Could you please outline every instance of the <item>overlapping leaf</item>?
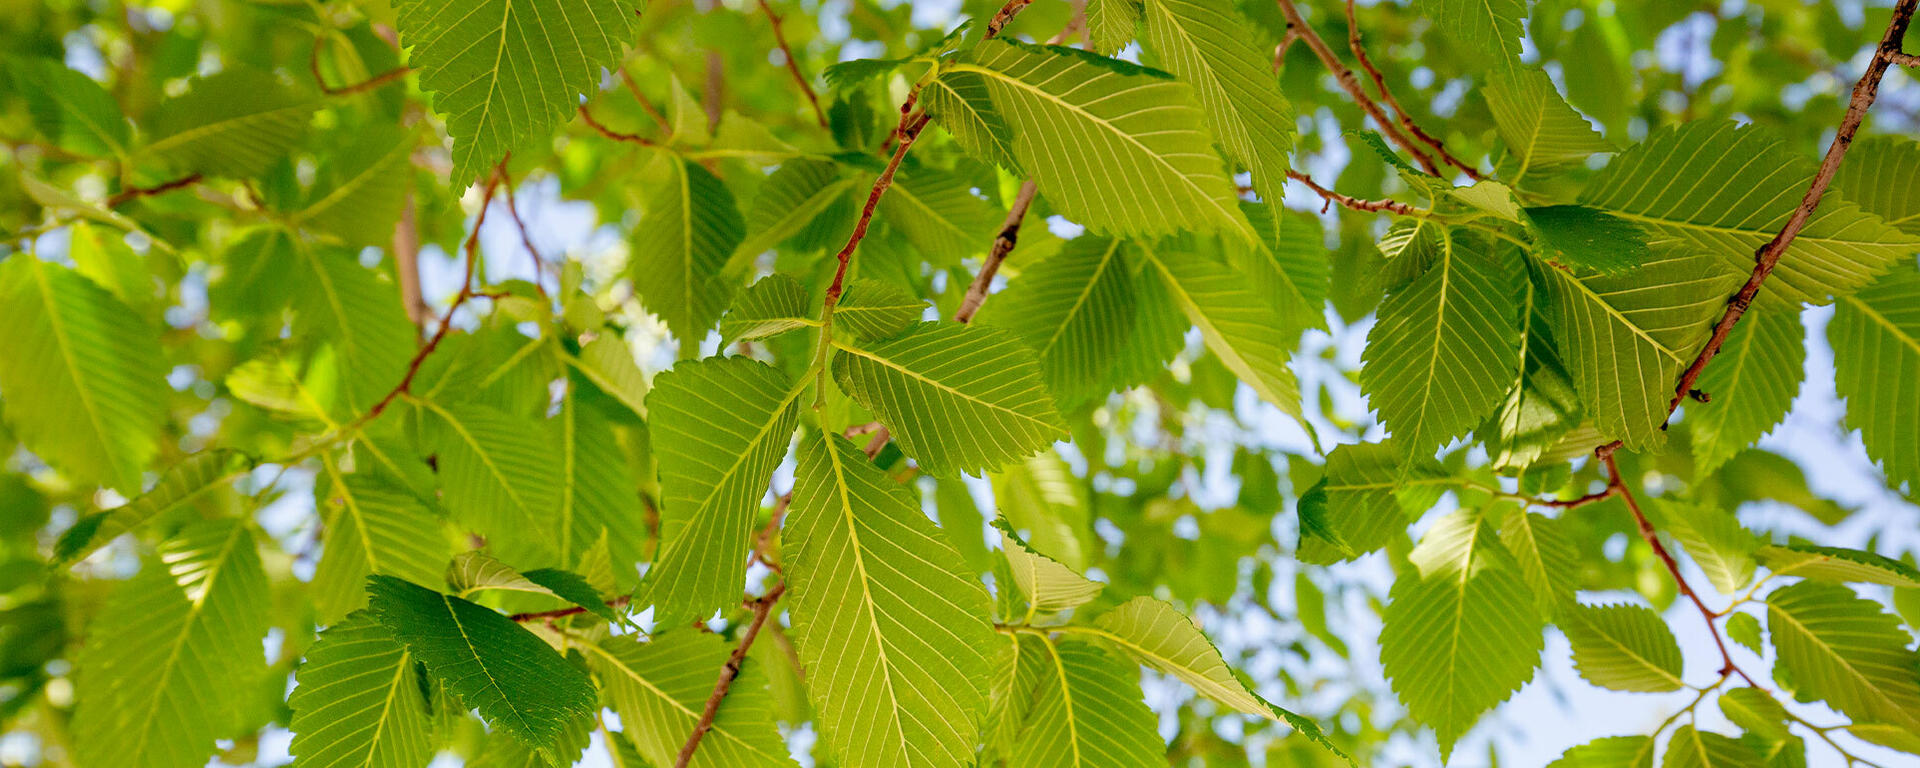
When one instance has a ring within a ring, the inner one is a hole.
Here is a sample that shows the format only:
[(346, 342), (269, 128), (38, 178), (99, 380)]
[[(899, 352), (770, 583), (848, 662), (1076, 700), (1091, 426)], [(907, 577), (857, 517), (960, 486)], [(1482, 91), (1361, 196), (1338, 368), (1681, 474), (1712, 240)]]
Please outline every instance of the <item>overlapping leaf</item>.
[(420, 70), (420, 88), (435, 95), (435, 107), (447, 115), (447, 131), (454, 140), (452, 186), (463, 190), (510, 152), (543, 140), (576, 109), (578, 95), (591, 92), (602, 68), (616, 65), (637, 18), (632, 7), (615, 0), (536, 0), (524, 3), (502, 0), (467, 3), (450, 0), (400, 0), (394, 7), (401, 44), (410, 49), (409, 61)]
[(1728, 336), (1722, 350), (1698, 380), (1696, 388), (1710, 395), (1710, 402), (1686, 404), (1686, 421), (1691, 425), (1697, 471), (1710, 474), (1739, 451), (1754, 443), (1785, 417), (1799, 389), (1805, 359), (1804, 330), (1796, 313), (1764, 307), (1747, 313)]
[[(1581, 193), (1580, 202), (1607, 210), (1650, 231), (1656, 249), (1710, 255), (1742, 275), (1752, 269), (1755, 252), (1780, 232), (1807, 190), (1815, 168), (1761, 128), (1724, 121), (1703, 121), (1657, 131), (1645, 142), (1621, 154)], [(1821, 304), (1859, 289), (1897, 260), (1920, 250), (1920, 238), (1900, 232), (1851, 202), (1832, 196), (1826, 198), (1782, 257), (1760, 296), (1760, 303), (1788, 310), (1802, 302)]]
[(152, 139), (140, 152), (189, 172), (245, 178), (258, 174), (283, 156), (305, 136), (309, 120), (321, 104), (280, 83), (272, 74), (245, 68), (234, 68), (194, 80), (187, 92), (160, 104), (153, 119)]
[(129, 152), (131, 133), (129, 123), (112, 96), (97, 82), (53, 59), (19, 56), (6, 59), (7, 73), (12, 85), (26, 100), (36, 128), (56, 146), (69, 151), (88, 155), (125, 157)]
[(1283, 197), (1292, 143), (1293, 109), (1281, 91), (1273, 69), (1271, 52), (1261, 52), (1246, 32), (1247, 22), (1228, 0), (1149, 0), (1145, 5), (1147, 39), (1166, 68), (1192, 87), (1194, 96), (1205, 117), (1205, 124), (1230, 157), (1248, 170), (1261, 199), (1276, 206)]
[(1482, 714), (1509, 697), (1533, 676), (1543, 646), (1542, 621), (1536, 612), (1512, 609), (1533, 600), (1525, 583), (1487, 525), (1472, 511), (1461, 511), (1446, 517), (1429, 530), (1411, 556), (1413, 566), (1397, 579), (1384, 615), (1380, 641), (1382, 666), (1395, 692), (1416, 719), (1434, 728), (1446, 753)]
[(871, 410), (926, 472), (939, 476), (993, 469), (1036, 452), (1065, 432), (1053, 401), (1041, 382), (1039, 366), (1023, 344), (1003, 331), (952, 323), (921, 323), (888, 340), (854, 346), (835, 341), (834, 376), (843, 390)]
[(376, 573), (400, 578), (424, 586), (436, 586), (452, 550), (438, 520), (417, 498), (394, 483), (366, 472), (343, 474), (330, 458), (324, 465), (323, 482), (316, 484), (315, 499), (323, 524), (325, 548), (312, 580), (316, 622), (330, 626), (366, 604), (365, 587), (367, 576)]
[(665, 158), (666, 178), (649, 200), (645, 215), (633, 232), (631, 273), (645, 307), (666, 322), (684, 348), (695, 346), (725, 310), (734, 286), (721, 278), (729, 259), (743, 240), (745, 227), (731, 193), (717, 177), (695, 162)]
[(1142, 699), (1135, 671), (1124, 661), (1103, 648), (1086, 643), (1039, 638), (1043, 662), (1027, 721), (1017, 740), (1010, 764), (1070, 768), (1148, 768), (1165, 765), (1165, 749), (1156, 731), (1154, 717)]
[(414, 657), (367, 612), (357, 612), (321, 633), (296, 674), (297, 686), (287, 699), (292, 715), (289, 726), (294, 735), (289, 750), (300, 768), (423, 768), (435, 754), (430, 707)]
[(1066, 410), (1106, 393), (1110, 370), (1130, 339), (1135, 317), (1132, 306), (1133, 282), (1124, 257), (1125, 240), (1082, 236), (1068, 242), (1060, 252), (1024, 272), (982, 310), (977, 322), (1003, 328), (1020, 337), (1038, 356), (1046, 387)]
[(1421, 277), (1386, 300), (1379, 311), (1379, 321), (1369, 333), (1361, 370), (1361, 388), (1392, 434), (1399, 449), (1410, 454), (1426, 455), (1469, 431), (1495, 410), (1506, 390), (1507, 372), (1518, 369), (1519, 328), (1517, 314), (1521, 269), (1509, 250), (1494, 248), (1471, 239), (1453, 238)]
[(249, 528), (235, 519), (191, 525), (162, 546), (157, 559), (146, 564), (139, 575), (117, 588), (90, 628), (87, 646), (78, 658), (77, 710), (71, 725), (76, 764), (85, 768), (201, 768), (215, 752), (215, 742), (240, 725), (238, 701), (230, 694), (253, 683), (266, 671), (261, 642), (268, 630), (268, 583)]
[(1483, 92), (1498, 133), (1516, 167), (1502, 177), (1516, 183), (1530, 171), (1584, 162), (1594, 154), (1612, 152), (1615, 148), (1562, 99), (1544, 71), (1528, 68), (1492, 73)]
[[(1170, 234), (1180, 230), (1229, 231), (1251, 238), (1244, 218), (1238, 212), (1233, 186), (1225, 175), (1188, 86), (1156, 71), (1063, 48), (1047, 48), (995, 40), (983, 42), (964, 58), (949, 65), (940, 79), (983, 80), (995, 111), (1004, 121), (1014, 156), (1060, 213), (1097, 231), (1118, 234)], [(970, 130), (949, 117), (954, 110), (935, 110), (935, 116), (957, 133)], [(992, 127), (976, 133), (996, 134)]]
[(538, 423), (476, 403), (439, 404), (423, 400), (426, 411), (425, 426), (426, 441), (437, 457), (440, 481), (447, 507), (455, 520), (488, 537), (497, 546), (512, 546), (516, 552), (538, 553), (545, 560), (555, 556), (555, 540), (545, 522), (557, 506), (559, 476), (552, 458), (556, 453), (548, 434)]
[(1326, 525), (1348, 549), (1343, 553), (1327, 539), (1304, 532), (1300, 556), (1309, 562), (1327, 562), (1355, 557), (1380, 548), (1413, 521), (1399, 497), (1406, 494), (1435, 493), (1447, 479), (1446, 473), (1430, 460), (1408, 460), (1392, 448), (1377, 442), (1338, 446), (1328, 454), (1324, 482), (1311, 491), (1325, 498)]
[(1302, 412), (1297, 381), (1288, 363), (1293, 341), (1284, 334), (1285, 322), (1272, 307), (1251, 291), (1247, 280), (1223, 265), (1186, 254), (1169, 253), (1153, 248), (1141, 247), (1145, 260), (1144, 272), (1157, 276), (1192, 324), (1199, 328), (1210, 352), (1263, 399), (1298, 419)]
[[(731, 653), (726, 641), (715, 635), (682, 628), (663, 632), (643, 644), (628, 637), (613, 637), (582, 649), (641, 758), (653, 765), (671, 765), (702, 714), (717, 673)], [(793, 764), (775, 726), (765, 671), (752, 662), (742, 667), (688, 767), (785, 766)]]
[(1678, 691), (1684, 684), (1681, 676), (1683, 659), (1678, 643), (1658, 613), (1646, 607), (1629, 604), (1572, 607), (1559, 622), (1572, 646), (1573, 660), (1582, 677), (1596, 685), (1614, 690), (1644, 692)]
[(1920, 488), (1920, 388), (1912, 386), (1909, 371), (1920, 372), (1920, 273), (1908, 264), (1838, 303), (1827, 333), (1834, 352), (1837, 392), (1847, 400), (1845, 424), (1859, 430), (1868, 455), (1879, 462), (1891, 483), (1906, 482)]
[(784, 533), (795, 636), (824, 734), (841, 760), (854, 768), (890, 766), (961, 766), (971, 763), (979, 718), (987, 706), (988, 662), (997, 644), (988, 617), (988, 597), (939, 530), (921, 511), (913, 497), (842, 437), (811, 436), (802, 447), (792, 506)]
[(1760, 548), (1755, 554), (1759, 562), (1777, 573), (1824, 581), (1870, 583), (1902, 588), (1920, 588), (1920, 570), (1907, 563), (1870, 552), (1846, 548), (1796, 544), (1772, 545)]
[(640, 604), (655, 606), (655, 621), (670, 626), (685, 620), (702, 619), (740, 599), (753, 521), (775, 466), (784, 458), (795, 428), (801, 391), (774, 368), (744, 357), (684, 361), (657, 378), (649, 402), (652, 436), (663, 494), (660, 553), (643, 583)]
[(1908, 648), (1912, 637), (1874, 601), (1859, 597), (1846, 587), (1807, 581), (1774, 591), (1767, 599), (1768, 625), (1781, 667), (1794, 683), (1799, 694), (1821, 699), (1857, 722), (1883, 722), (1920, 729), (1920, 656)]
[(76, 482), (109, 486), (130, 495), (141, 489), (141, 470), (156, 454), (167, 401), (166, 372), (156, 332), (106, 290), (69, 269), (28, 254), (17, 254), (0, 264), (0, 391), (8, 424), (28, 447)]
[(1528, 14), (1525, 0), (1421, 0), (1421, 10), (1450, 39), (1465, 50), (1477, 53), (1465, 58), (1494, 72), (1513, 71), (1521, 68), (1519, 57), (1522, 50), (1523, 22)]
[(1036, 615), (1066, 611), (1084, 604), (1098, 596), (1104, 585), (1091, 580), (1049, 556), (1033, 549), (1020, 539), (1004, 521), (995, 521), (1000, 533), (1000, 544), (1015, 584), (1029, 604), (1028, 623)]

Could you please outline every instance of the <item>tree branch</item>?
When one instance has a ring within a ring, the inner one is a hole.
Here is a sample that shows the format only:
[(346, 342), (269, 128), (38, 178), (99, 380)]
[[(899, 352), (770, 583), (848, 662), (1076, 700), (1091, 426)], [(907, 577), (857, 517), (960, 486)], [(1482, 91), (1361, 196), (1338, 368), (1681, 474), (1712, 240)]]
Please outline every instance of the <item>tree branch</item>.
[[(510, 620), (520, 623), (558, 619), (586, 613), (590, 610), (582, 606), (570, 606), (570, 607), (546, 611), (518, 613), (509, 616)], [(623, 595), (604, 601), (606, 606), (615, 610), (625, 608), (629, 603), (632, 596)]]
[(1606, 451), (1597, 455), (1607, 468), (1610, 479), (1610, 486), (1624, 501), (1634, 517), (1640, 536), (1662, 561), (1677, 585), (1678, 591), (1689, 599), (1701, 614), (1723, 659), (1723, 667), (1718, 671), (1722, 678), (1736, 674), (1756, 689), (1766, 690), (1735, 664), (1715, 620), (1717, 614), (1707, 607), (1683, 576), (1675, 559), (1660, 541), (1656, 530), (1626, 486), (1611, 451)]
[(687, 768), (703, 737), (711, 729), (719, 708), (738, 675), (746, 655), (771, 613), (773, 606), (784, 593), (786, 587), (783, 582), (752, 603), (752, 618), (738, 644), (732, 651), (722, 669), (700, 717), (679, 752), (674, 764), (675, 768)]
[(624, 133), (612, 130), (594, 118), (586, 105), (582, 104), (578, 109), (579, 115), (586, 124), (605, 137), (613, 140), (638, 144), (644, 146), (654, 146), (656, 142), (636, 134)]
[(1707, 365), (1718, 353), (1731, 330), (1748, 309), (1782, 256), (1803, 228), (1821, 201), (1876, 97), (1881, 81), (1889, 67), (1902, 56), (1901, 44), (1920, 0), (1902, 0), (1894, 6), (1889, 25), (1877, 50), (1852, 92), (1851, 101), (1811, 185), (1781, 231), (1755, 252), (1755, 265), (1747, 281), (1733, 297), (1708, 341), (1681, 377), (1670, 400), (1668, 418), (1688, 395)]
[(1463, 162), (1449, 152), (1440, 140), (1426, 132), (1412, 119), (1411, 115), (1390, 91), (1381, 72), (1373, 63), (1364, 48), (1355, 15), (1355, 4), (1353, 0), (1345, 0), (1345, 10), (1349, 33), (1349, 46), (1357, 61), (1368, 74), (1381, 96), (1396, 115), (1400, 126), (1415, 138), (1428, 146), (1445, 162), (1477, 181), (1486, 178), (1476, 168)]
[(1303, 18), (1292, 0), (1277, 0), (1279, 6), (1288, 21), (1288, 30), (1311, 48), (1324, 65), (1367, 115), (1371, 117), (1387, 137), (1407, 151), (1430, 173), (1438, 175), (1441, 171), (1434, 161), (1393, 121), (1386, 116), (1379, 105), (1368, 96), (1353, 73)]
[(985, 302), (990, 286), (1001, 265), (1017, 243), (1022, 222), (1038, 192), (1035, 182), (1028, 180), (1020, 187), (1004, 221), (992, 244), (989, 254), (968, 289), (953, 319), (961, 323), (968, 323)]
[(517, 209), (514, 187), (510, 182), (504, 184), (506, 207), (519, 232), (523, 246), (529, 253), (534, 270), (534, 285), (542, 297), (549, 297), (541, 278), (545, 272), (545, 262), (531, 240), (529, 229)]
[(320, 63), (320, 54), (324, 39), (316, 37), (309, 58), (309, 69), (318, 88), (327, 95), (332, 96), (352, 95), (375, 89), (391, 82), (397, 81), (413, 71), (411, 67), (403, 65), (373, 76), (362, 82), (340, 87), (330, 86), (321, 72)]
[(186, 176), (149, 187), (137, 187), (124, 189), (108, 198), (106, 204), (108, 208), (117, 207), (133, 199), (160, 195), (190, 186), (202, 180), (203, 176), (197, 172)]
[(807, 99), (821, 128), (828, 128), (828, 120), (819, 102), (817, 94), (810, 82), (800, 69), (796, 58), (784, 36), (780, 16), (776, 15), (766, 0), (758, 0), (759, 6), (768, 18), (777, 44), (782, 53), (787, 68)]
[(1319, 184), (1309, 177), (1297, 171), (1288, 170), (1288, 178), (1301, 182), (1326, 201), (1321, 211), (1326, 212), (1328, 205), (1337, 204), (1353, 210), (1365, 212), (1390, 212), (1402, 215), (1413, 215), (1414, 209), (1410, 205), (1392, 200), (1363, 200), (1333, 191)]
[(392, 240), (392, 245), (403, 306), (410, 321), (417, 327), (423, 326), (430, 316), (430, 308), (424, 300), (421, 288), (418, 262), (419, 244), (416, 203), (412, 183), (406, 185), (401, 216), (396, 225)]

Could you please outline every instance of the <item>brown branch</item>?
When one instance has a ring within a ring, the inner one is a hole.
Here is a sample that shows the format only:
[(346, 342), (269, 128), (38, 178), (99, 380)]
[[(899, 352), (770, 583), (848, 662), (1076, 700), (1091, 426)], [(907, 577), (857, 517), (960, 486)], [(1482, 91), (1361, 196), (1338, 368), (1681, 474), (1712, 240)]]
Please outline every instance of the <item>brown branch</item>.
[(587, 106), (583, 104), (578, 108), (578, 112), (583, 121), (597, 132), (610, 139), (618, 141), (634, 143), (644, 146), (654, 146), (656, 142), (636, 134), (632, 134), (615, 131), (606, 126), (593, 117)]
[[(570, 606), (570, 607), (546, 611), (518, 613), (509, 616), (510, 620), (519, 623), (552, 620), (586, 613), (590, 610), (583, 606)], [(606, 606), (617, 610), (626, 607), (632, 598), (628, 595), (622, 595), (605, 601)]]
[(1708, 341), (1681, 377), (1670, 400), (1668, 417), (1689, 394), (1708, 363), (1717, 355), (1733, 327), (1750, 307), (1765, 281), (1814, 212), (1834, 177), (1869, 109), (1875, 101), (1881, 81), (1889, 67), (1901, 56), (1902, 41), (1920, 0), (1902, 0), (1894, 6), (1889, 25), (1875, 54), (1853, 90), (1850, 103), (1815, 177), (1801, 202), (1778, 234), (1756, 251), (1754, 267), (1747, 281), (1732, 298)]
[(748, 652), (771, 613), (773, 606), (784, 593), (785, 583), (776, 586), (766, 594), (752, 602), (752, 618), (740, 640), (725, 663), (707, 700), (702, 714), (680, 750), (674, 764), (675, 768), (686, 768), (705, 734), (712, 729), (717, 712), (739, 673)]
[(1358, 62), (1368, 74), (1378, 92), (1397, 117), (1400, 126), (1415, 138), (1428, 146), (1445, 162), (1477, 181), (1486, 178), (1476, 168), (1463, 162), (1449, 152), (1441, 141), (1424, 130), (1413, 120), (1409, 112), (1390, 91), (1381, 72), (1373, 63), (1364, 48), (1355, 16), (1355, 5), (1353, 0), (1345, 0), (1345, 10), (1349, 33), (1348, 40), (1350, 49)]
[(355, 425), (362, 425), (375, 419), (401, 395), (407, 393), (425, 361), (450, 332), (454, 315), (469, 299), (483, 295), (472, 289), (478, 255), (478, 239), (495, 191), (504, 180), (506, 159), (502, 159), (489, 179), (473, 229), (464, 243), (465, 265), (462, 286), (447, 310), (434, 334), (414, 353), (400, 382), (356, 420)]
[(954, 316), (954, 320), (961, 323), (968, 323), (985, 301), (992, 281), (1007, 256), (1017, 244), (1020, 229), (1037, 191), (1036, 183), (1030, 180), (1022, 184), (979, 272), (974, 278)]
[(1893, 63), (1910, 67), (1920, 67), (1920, 55), (1896, 51), (1888, 55), (1888, 60)]
[(1616, 495), (1620, 495), (1623, 489), (1618, 484), (1610, 483), (1605, 489), (1571, 499), (1557, 499), (1539, 498), (1529, 499), (1528, 503), (1537, 506), (1560, 509), (1571, 509), (1581, 507), (1607, 499)]
[(362, 82), (340, 87), (330, 86), (322, 73), (320, 65), (320, 54), (324, 39), (316, 38), (309, 57), (309, 67), (311, 74), (319, 89), (328, 96), (352, 95), (375, 89), (391, 82), (397, 81), (413, 71), (411, 67), (403, 65), (373, 76)]
[(160, 195), (190, 186), (202, 180), (202, 174), (195, 173), (150, 187), (137, 187), (125, 189), (109, 197), (106, 202), (107, 207), (112, 208), (117, 207), (133, 199)]
[(1765, 689), (1735, 664), (1715, 620), (1718, 615), (1708, 607), (1684, 578), (1674, 557), (1661, 542), (1654, 527), (1626, 486), (1611, 451), (1596, 454), (1608, 469), (1611, 488), (1623, 499), (1632, 514), (1641, 537), (1662, 561), (1677, 585), (1678, 591), (1689, 599), (1701, 614), (1723, 659), (1723, 665), (1718, 672), (1722, 677), (1737, 674), (1753, 688)]
[(517, 209), (514, 187), (510, 182), (504, 185), (506, 207), (519, 232), (523, 246), (528, 252), (533, 263), (535, 288), (543, 298), (548, 296), (542, 280), (545, 273), (545, 262), (531, 240), (529, 229)]
[(816, 117), (818, 124), (823, 128), (828, 127), (828, 120), (819, 102), (817, 94), (810, 82), (800, 69), (796, 58), (784, 35), (780, 16), (776, 15), (766, 0), (758, 0), (760, 7), (769, 19), (776, 42), (783, 55), (786, 67), (807, 99)]
[(1396, 122), (1389, 119), (1378, 104), (1366, 94), (1352, 70), (1342, 63), (1334, 52), (1303, 18), (1292, 0), (1277, 0), (1279, 6), (1288, 21), (1288, 30), (1309, 46), (1342, 87), (1393, 142), (1407, 151), (1430, 173), (1437, 175), (1441, 172), (1434, 161), (1421, 150), (1421, 146), (1405, 134)]
[(665, 134), (672, 134), (672, 126), (670, 122), (644, 95), (632, 77), (623, 67), (619, 72), (620, 77), (626, 88), (648, 115), (652, 117)]
[(1390, 212), (1402, 215), (1412, 215), (1414, 211), (1411, 205), (1393, 200), (1364, 200), (1333, 191), (1323, 186), (1304, 174), (1290, 169), (1287, 174), (1289, 178), (1301, 182), (1326, 201), (1322, 209), (1323, 214), (1333, 203), (1353, 210), (1365, 212)]

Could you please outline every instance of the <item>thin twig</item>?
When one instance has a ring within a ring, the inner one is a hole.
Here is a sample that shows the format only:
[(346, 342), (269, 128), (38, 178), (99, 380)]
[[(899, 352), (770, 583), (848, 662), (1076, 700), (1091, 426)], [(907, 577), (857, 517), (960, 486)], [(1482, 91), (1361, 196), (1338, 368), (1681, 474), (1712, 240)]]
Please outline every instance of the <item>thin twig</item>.
[(1357, 61), (1368, 74), (1378, 92), (1397, 117), (1400, 126), (1417, 139), (1432, 149), (1441, 159), (1477, 181), (1486, 178), (1476, 168), (1463, 162), (1448, 151), (1440, 140), (1428, 133), (1415, 122), (1408, 111), (1391, 92), (1382, 73), (1373, 63), (1364, 48), (1355, 16), (1355, 4), (1353, 0), (1345, 0), (1345, 10), (1349, 33), (1349, 46)]
[(687, 768), (704, 735), (711, 729), (719, 708), (739, 673), (748, 652), (771, 613), (773, 606), (784, 593), (786, 587), (783, 582), (752, 603), (752, 618), (740, 640), (725, 663), (707, 700), (702, 714), (680, 750), (674, 764), (675, 768)]
[(623, 67), (619, 71), (619, 75), (624, 85), (645, 112), (654, 119), (664, 134), (672, 134), (672, 126), (670, 122), (645, 96), (633, 78)]
[(528, 252), (532, 261), (534, 272), (534, 286), (542, 297), (549, 297), (542, 279), (545, 273), (545, 262), (531, 240), (529, 229), (517, 209), (514, 187), (510, 182), (504, 185), (506, 207), (519, 232), (523, 246)]
[(646, 146), (654, 146), (656, 142), (636, 134), (622, 133), (611, 129), (598, 121), (591, 113), (586, 105), (582, 104), (578, 109), (578, 113), (586, 124), (605, 137), (618, 141), (634, 143)]
[(1899, 65), (1911, 67), (1920, 67), (1920, 55), (1902, 52), (1894, 52), (1888, 56), (1888, 60)]
[[(590, 610), (582, 606), (570, 606), (570, 607), (546, 611), (518, 613), (509, 616), (510, 620), (520, 623), (558, 619), (586, 613)], [(632, 598), (628, 595), (623, 595), (604, 601), (606, 606), (618, 610), (626, 607)]]
[(1023, 183), (1016, 195), (1001, 228), (995, 237), (987, 257), (968, 289), (954, 317), (957, 322), (968, 323), (985, 301), (992, 281), (1004, 260), (1016, 245), (1023, 220), (1037, 192), (1036, 183), (1030, 180)]
[(1876, 52), (1853, 90), (1850, 103), (1811, 185), (1781, 231), (1755, 252), (1755, 265), (1747, 281), (1731, 300), (1708, 341), (1681, 377), (1670, 400), (1668, 417), (1689, 394), (1707, 365), (1719, 352), (1727, 336), (1755, 299), (1762, 285), (1814, 212), (1835, 175), (1869, 109), (1875, 101), (1881, 81), (1889, 67), (1901, 56), (1902, 41), (1920, 0), (1901, 0), (1893, 9), (1890, 23)]
[(1766, 690), (1734, 662), (1715, 620), (1716, 616), (1684, 578), (1675, 559), (1659, 539), (1657, 531), (1625, 484), (1614, 458), (1613, 452), (1609, 451), (1598, 455), (1609, 473), (1610, 484), (1624, 501), (1632, 514), (1641, 537), (1659, 557), (1674, 580), (1680, 593), (1688, 598), (1700, 613), (1723, 659), (1723, 666), (1718, 672), (1723, 677), (1736, 674), (1756, 689)]
[(331, 96), (352, 95), (375, 89), (383, 85), (399, 80), (414, 70), (410, 67), (404, 65), (373, 76), (362, 82), (340, 87), (330, 86), (323, 75), (320, 66), (320, 54), (324, 38), (316, 38), (309, 57), (309, 66), (311, 74), (319, 89), (324, 93)]
[(1410, 205), (1392, 200), (1363, 200), (1333, 191), (1323, 186), (1299, 171), (1288, 170), (1288, 178), (1301, 182), (1326, 201), (1322, 209), (1323, 214), (1331, 204), (1337, 204), (1353, 210), (1365, 212), (1390, 212), (1402, 215), (1413, 215), (1414, 209)]
[(783, 33), (781, 17), (775, 14), (766, 0), (758, 0), (760, 7), (768, 18), (777, 44), (782, 53), (787, 68), (807, 99), (816, 117), (818, 124), (823, 128), (828, 127), (828, 120), (819, 102), (817, 94), (811, 83), (800, 69), (796, 58)]
[(125, 189), (109, 197), (106, 202), (107, 207), (114, 208), (136, 198), (156, 196), (190, 186), (202, 180), (203, 176), (199, 173), (195, 173), (150, 187), (137, 187)]
[(1429, 173), (1438, 175), (1441, 169), (1397, 124), (1386, 116), (1378, 103), (1368, 96), (1353, 73), (1302, 17), (1292, 0), (1277, 0), (1279, 6), (1288, 21), (1288, 29), (1308, 45), (1329, 71), (1334, 74), (1339, 84), (1374, 121), (1388, 138), (1412, 155)]

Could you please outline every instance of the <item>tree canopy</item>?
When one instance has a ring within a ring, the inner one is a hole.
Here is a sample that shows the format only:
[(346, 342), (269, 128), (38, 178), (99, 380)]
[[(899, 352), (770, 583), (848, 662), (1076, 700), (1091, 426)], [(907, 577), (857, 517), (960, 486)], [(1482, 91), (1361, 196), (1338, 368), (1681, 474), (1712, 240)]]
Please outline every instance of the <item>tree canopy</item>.
[(1920, 757), (1920, 127), (1920, 58), (1905, 47), (1917, 0), (1658, 2), (1647, 0), (655, 0), (45, 0), (0, 8), (0, 764), (67, 768), (295, 768), (819, 766), (854, 768), (1489, 765), (1684, 767), (1896, 766)]

